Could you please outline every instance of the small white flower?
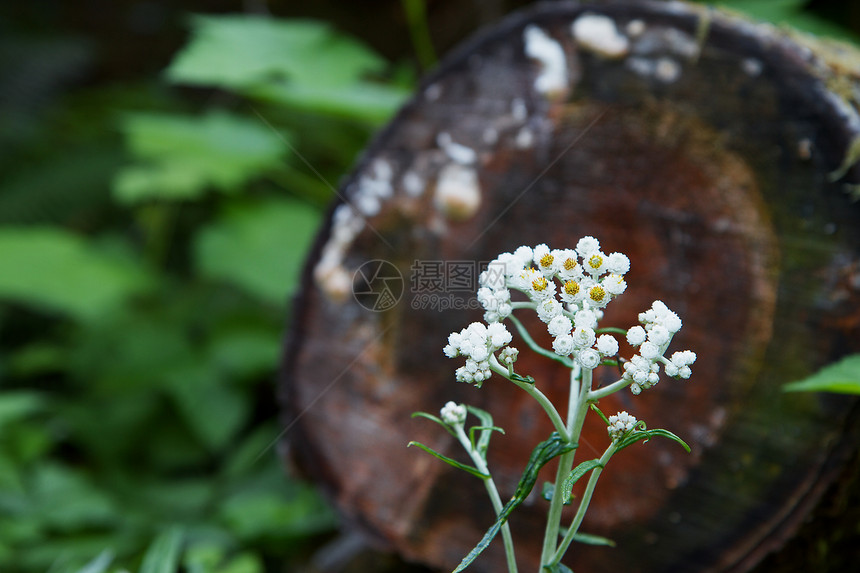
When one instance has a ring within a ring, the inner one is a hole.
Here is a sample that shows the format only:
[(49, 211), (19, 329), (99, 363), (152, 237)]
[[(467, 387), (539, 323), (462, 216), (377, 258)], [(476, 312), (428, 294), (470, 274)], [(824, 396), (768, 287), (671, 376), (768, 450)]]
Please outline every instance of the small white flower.
[(497, 349), (511, 342), (512, 336), (503, 323), (498, 322), (492, 324), (487, 327), (487, 337), (493, 347)]
[(533, 261), (535, 265), (545, 277), (550, 277), (555, 274), (558, 266), (558, 262), (555, 257), (546, 244), (540, 244), (533, 249)]
[[(488, 359), (490, 354), (489, 350), (486, 345), (474, 347), (471, 356), (472, 360), (477, 362), (481, 362)], [(496, 324), (501, 324), (499, 323), (493, 323)]]
[(655, 324), (648, 333), (648, 340), (652, 342), (656, 345), (662, 347), (670, 341), (672, 336), (667, 328), (659, 324)]
[(606, 306), (611, 299), (610, 293), (600, 284), (595, 284), (589, 288), (584, 302), (591, 308), (602, 308)]
[(581, 280), (576, 278), (572, 278), (565, 281), (560, 291), (560, 298), (565, 302), (571, 304), (577, 304), (585, 297), (586, 291)]
[(582, 269), (577, 260), (577, 255), (575, 251), (571, 249), (553, 251), (553, 255), (557, 263), (557, 275), (562, 282), (566, 282), (568, 280), (580, 278), (582, 274)]
[(572, 336), (565, 334), (556, 337), (553, 342), (553, 349), (555, 353), (561, 356), (567, 356), (571, 354), (574, 348), (574, 342)]
[(621, 439), (625, 434), (633, 430), (637, 423), (637, 419), (625, 411), (623, 411), (609, 417), (609, 425), (607, 429), (610, 437), (613, 441)]
[(591, 348), (586, 348), (579, 352), (577, 357), (580, 364), (583, 368), (592, 370), (600, 364), (600, 356), (598, 352)]
[(545, 300), (554, 297), (556, 286), (554, 281), (545, 277), (538, 271), (530, 270), (532, 271), (526, 271), (528, 275), (528, 280), (525, 291), (528, 296), (535, 302)]
[(630, 268), (630, 262), (627, 256), (621, 253), (615, 252), (606, 257), (606, 267), (609, 272), (621, 275), (626, 274)]
[(519, 352), (516, 348), (508, 346), (501, 350), (499, 354), (500, 361), (504, 364), (510, 366), (516, 361)]
[(604, 273), (607, 269), (607, 258), (603, 253), (598, 250), (596, 250), (583, 257), (583, 269), (589, 274), (594, 277), (597, 277)]
[(531, 248), (526, 246), (521, 246), (517, 248), (513, 254), (516, 259), (519, 263), (520, 268), (524, 268), (532, 262), (533, 258), (533, 252)]
[(547, 326), (549, 334), (555, 337), (563, 335), (570, 334), (573, 326), (569, 318), (563, 315), (558, 315), (551, 320)]
[(545, 323), (548, 323), (561, 314), (563, 310), (562, 305), (553, 297), (542, 301), (537, 304), (536, 309), (537, 314), (540, 320)]
[(604, 334), (597, 337), (596, 344), (597, 351), (604, 356), (613, 356), (618, 353), (619, 346), (617, 340), (612, 336), (608, 334)]
[(600, 247), (599, 242), (595, 237), (587, 236), (580, 239), (577, 244), (576, 249), (577, 253), (585, 260), (592, 253), (599, 250)]
[(688, 350), (675, 352), (668, 363), (664, 367), (666, 374), (673, 377), (679, 377), (683, 379), (688, 379), (691, 375), (691, 369), (688, 367), (696, 361), (696, 354)]
[(642, 326), (634, 326), (629, 329), (626, 336), (628, 343), (633, 346), (638, 346), (645, 342), (647, 336), (647, 332), (645, 330)]
[(578, 328), (582, 328), (597, 329), (598, 319), (596, 312), (590, 309), (584, 309), (576, 312), (574, 316), (574, 325)]
[(584, 348), (592, 346), (594, 343), (596, 338), (596, 334), (594, 330), (590, 328), (576, 328), (573, 333), (573, 337), (574, 343), (577, 348)]
[(649, 360), (653, 360), (657, 358), (660, 354), (660, 350), (658, 346), (652, 342), (646, 341), (641, 345), (640, 349), (640, 353), (642, 357)]
[(464, 404), (457, 404), (452, 401), (448, 401), (440, 412), (442, 420), (446, 423), (452, 425), (460, 425), (465, 422), (467, 414), (467, 410)]
[(447, 358), (452, 358), (456, 357), (460, 354), (458, 348), (450, 344), (448, 344), (443, 348), (443, 352)]
[(456, 380), (460, 382), (468, 383), (472, 383), (474, 380), (473, 375), (464, 367), (459, 367), (455, 372)]
[(614, 273), (606, 276), (601, 282), (601, 284), (605, 290), (613, 296), (617, 297), (625, 291), (627, 286), (626, 282), (621, 274), (614, 274)]

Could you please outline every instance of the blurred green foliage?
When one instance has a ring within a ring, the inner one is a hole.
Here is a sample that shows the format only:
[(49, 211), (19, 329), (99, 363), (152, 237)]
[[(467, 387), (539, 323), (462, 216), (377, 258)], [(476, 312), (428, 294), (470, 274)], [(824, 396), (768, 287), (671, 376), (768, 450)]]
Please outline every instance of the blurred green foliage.
[[(335, 516), (309, 486), (286, 477), (271, 446), (279, 433), (274, 384), (282, 337), (303, 261), (336, 181), (348, 168), (372, 131), (390, 116), (408, 94), (410, 81), (367, 47), (320, 22), (232, 15), (191, 17), (191, 37), (158, 81), (142, 80), (136, 85), (101, 85), (60, 96), (51, 113), (21, 119), (0, 137), (0, 303), (0, 570), (7, 572), (95, 573), (128, 569), (148, 573), (259, 573), (306, 557), (307, 545), (335, 528)], [(59, 70), (42, 69), (48, 86)]]

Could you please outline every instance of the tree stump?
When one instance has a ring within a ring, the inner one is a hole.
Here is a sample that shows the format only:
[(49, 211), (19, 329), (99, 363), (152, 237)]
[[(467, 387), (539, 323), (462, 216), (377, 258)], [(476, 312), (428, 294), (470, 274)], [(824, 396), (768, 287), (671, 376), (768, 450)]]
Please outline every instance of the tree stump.
[[(280, 382), (289, 457), (321, 484), (347, 520), (408, 559), (443, 568), (453, 568), (494, 520), (481, 482), (405, 445), (414, 438), (458, 458), (460, 453), (448, 434), (425, 420), (409, 418), (412, 411), (437, 411), (449, 398), (487, 409), (507, 432), (491, 444), (490, 467), (504, 497), (511, 494), (532, 448), (553, 430), (543, 414), (524, 393), (496, 376), (479, 389), (454, 382), (455, 363), (441, 354), (447, 336), (483, 315), (474, 301), (475, 265), (524, 244), (571, 248), (584, 234), (598, 237), (605, 250), (629, 254), (628, 291), (610, 306), (603, 324), (630, 327), (655, 298), (665, 301), (686, 323), (672, 348), (691, 348), (699, 355), (690, 382), (667, 381), (635, 398), (625, 391), (601, 402), (604, 412), (625, 409), (654, 427), (665, 427), (687, 440), (694, 450), (688, 455), (670, 441), (653, 441), (624, 451), (613, 460), (599, 485), (582, 531), (611, 537), (617, 548), (574, 546), (565, 563), (580, 571), (746, 571), (790, 537), (857, 447), (857, 402), (845, 396), (784, 394), (780, 387), (860, 348), (860, 254), (858, 56), (852, 51), (679, 2), (619, 2), (597, 5), (555, 2), (535, 6), (478, 35), (446, 59), (371, 146), (346, 182), (307, 261), (303, 287), (297, 299)], [(547, 505), (536, 492), (510, 518), (522, 570), (536, 570)], [(567, 390), (567, 373), (523, 351), (517, 366), (557, 401)], [(498, 540), (470, 568), (478, 573), (505, 570)], [(607, 442), (605, 427), (598, 422), (584, 429), (583, 451), (602, 451)]]

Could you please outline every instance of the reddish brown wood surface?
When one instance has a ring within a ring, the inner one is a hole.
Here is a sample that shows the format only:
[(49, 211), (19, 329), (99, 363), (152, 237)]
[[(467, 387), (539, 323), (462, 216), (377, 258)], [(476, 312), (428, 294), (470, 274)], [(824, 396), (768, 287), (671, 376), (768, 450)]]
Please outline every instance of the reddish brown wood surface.
[[(412, 284), (418, 261), (486, 261), (519, 245), (573, 246), (581, 235), (596, 235), (606, 249), (630, 255), (629, 291), (609, 307), (605, 323), (628, 327), (655, 297), (663, 300), (686, 321), (676, 347), (694, 349), (699, 357), (690, 382), (667, 381), (635, 398), (625, 392), (600, 403), (605, 412), (626, 409), (653, 427), (664, 427), (687, 439), (694, 451), (689, 455), (669, 442), (652, 442), (620, 453), (602, 479), (583, 530), (614, 538), (617, 549), (575, 546), (568, 563), (580, 571), (745, 571), (792, 533), (853, 450), (855, 400), (837, 395), (784, 395), (779, 388), (848, 353), (860, 351), (860, 208), (850, 195), (860, 176), (853, 164), (836, 177), (860, 131), (860, 119), (846, 89), (857, 85), (849, 64), (855, 56), (812, 49), (774, 30), (674, 3), (618, 3), (587, 7), (559, 1), (517, 15), (473, 40), (446, 60), (371, 147), (340, 191), (356, 209), (335, 207), (310, 257), (284, 362), (282, 391), (291, 457), (325, 488), (347, 519), (408, 558), (444, 568), (455, 565), (493, 520), (480, 482), (404, 445), (414, 439), (459, 456), (448, 435), (427, 421), (409, 419), (413, 410), (435, 411), (451, 398), (490, 410), (508, 434), (495, 437), (489, 460), (504, 497), (512, 492), (532, 447), (552, 430), (539, 408), (517, 389), (495, 377), (480, 390), (454, 382), (456, 363), (440, 353), (447, 334), (481, 318), (481, 311), (425, 309), (427, 291)], [(402, 300), (385, 312), (369, 312), (352, 297), (349, 282), (362, 263), (379, 258), (395, 264), (406, 281)], [(524, 52), (528, 27), (535, 27), (564, 50), (565, 89), (544, 94), (535, 87), (543, 63)], [(546, 505), (535, 493), (511, 518), (523, 570), (535, 570)], [(571, 25), (585, 15), (608, 16), (628, 43), (627, 52), (607, 58), (574, 37)], [(534, 376), (545, 393), (562, 400), (567, 373), (523, 353), (519, 369)], [(459, 170), (465, 193), (458, 212), (447, 211), (438, 199), (452, 169)], [(472, 566), (475, 571), (503, 571), (501, 548), (494, 546)], [(606, 447), (605, 429), (598, 423), (585, 427), (583, 451)], [(388, 185), (391, 193), (376, 204), (367, 195)], [(441, 293), (465, 306), (473, 294)], [(450, 141), (476, 152), (474, 161), (451, 146)]]

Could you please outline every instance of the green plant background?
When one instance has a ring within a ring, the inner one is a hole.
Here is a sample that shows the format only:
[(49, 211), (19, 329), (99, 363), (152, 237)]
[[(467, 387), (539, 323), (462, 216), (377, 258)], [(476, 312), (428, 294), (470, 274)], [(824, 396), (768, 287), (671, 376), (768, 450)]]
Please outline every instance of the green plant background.
[[(260, 3), (218, 2), (214, 13), (204, 14), (205, 2), (177, 7), (145, 2), (89, 3), (7, 3), (0, 11), (0, 570), (7, 572), (174, 571), (240, 573), (294, 569), (338, 528), (335, 514), (311, 487), (284, 471), (271, 444), (279, 433), (274, 378), (303, 258), (336, 185), (370, 137), (407, 98), (422, 65), (432, 65), (434, 48), (441, 51), (471, 30), (445, 11), (457, 2), (388, 1), (370, 4), (402, 27), (390, 33), (372, 22), (353, 22), (353, 29), (368, 27), (363, 41), (325, 20), (242, 12)], [(833, 22), (828, 2), (729, 2), (762, 17), (828, 33), (850, 34)], [(523, 2), (474, 2), (489, 16)], [(321, 3), (339, 22), (352, 2)]]

